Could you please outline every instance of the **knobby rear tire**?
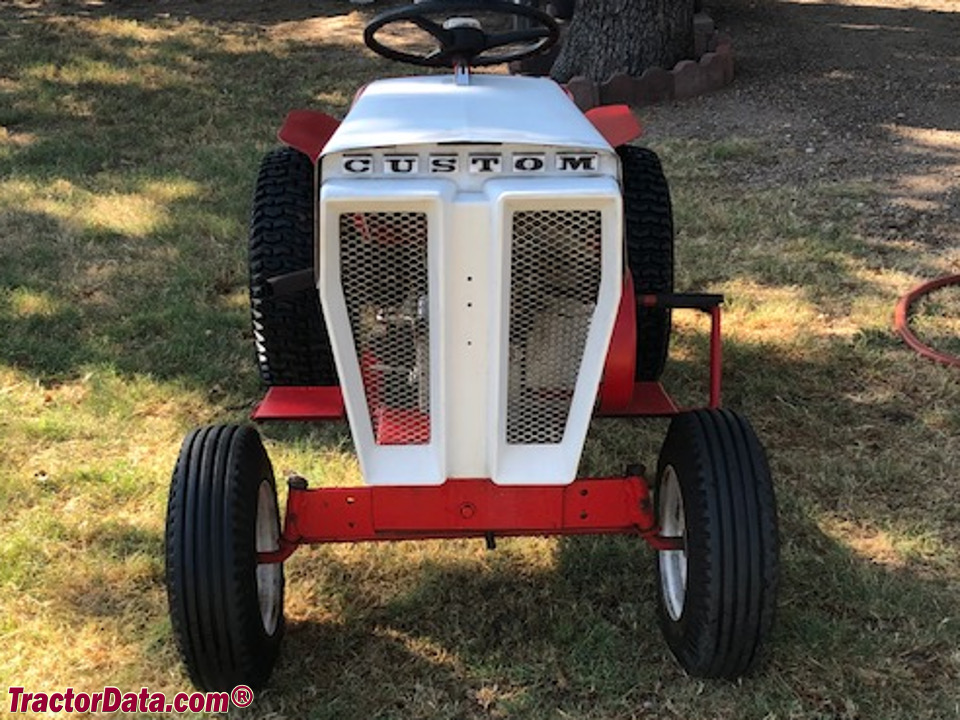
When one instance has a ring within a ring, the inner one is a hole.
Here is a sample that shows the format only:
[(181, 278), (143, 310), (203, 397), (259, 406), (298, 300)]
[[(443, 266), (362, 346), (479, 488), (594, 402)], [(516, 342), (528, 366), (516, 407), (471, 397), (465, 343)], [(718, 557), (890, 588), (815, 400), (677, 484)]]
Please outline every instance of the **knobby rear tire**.
[(263, 158), (256, 183), (250, 227), (249, 253), (250, 302), (257, 362), (262, 380), (268, 385), (285, 386), (337, 385), (337, 376), (329, 339), (316, 288), (308, 288), (289, 295), (275, 296), (268, 282), (270, 278), (314, 268), (316, 203), (314, 165), (305, 155), (291, 148), (274, 149)]
[[(673, 292), (674, 279), (674, 233), (670, 192), (658, 155), (648, 148), (625, 145), (617, 148), (622, 167), (626, 263), (631, 274), (636, 295)], [(667, 360), (671, 327), (670, 309), (638, 307), (636, 318), (637, 356), (635, 378), (639, 381), (656, 381), (662, 374)]]

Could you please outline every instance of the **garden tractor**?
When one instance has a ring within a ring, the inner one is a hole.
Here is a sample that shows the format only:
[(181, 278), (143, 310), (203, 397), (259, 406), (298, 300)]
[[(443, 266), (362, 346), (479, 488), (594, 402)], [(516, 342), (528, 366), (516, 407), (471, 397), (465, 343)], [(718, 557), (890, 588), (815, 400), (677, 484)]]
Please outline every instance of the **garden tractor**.
[[(555, 19), (533, 6), (495, 0), (430, 0), (381, 12), (364, 29), (366, 46), (386, 58), (446, 72), (379, 80), (361, 89), (342, 121), (312, 110), (293, 110), (278, 133), (283, 146), (265, 156), (255, 185), (249, 251), (251, 308), (257, 363), (268, 390), (251, 417), (254, 422), (348, 420), (364, 484), (355, 487), (313, 487), (299, 474), (290, 475), (282, 523), (272, 466), (255, 425), (220, 424), (197, 429), (186, 436), (173, 474), (166, 525), (166, 580), (173, 631), (186, 669), (197, 688), (213, 690), (264, 686), (277, 659), (284, 630), (284, 562), (300, 545), (476, 537), (492, 547), (501, 536), (633, 535), (653, 549), (660, 628), (679, 665), (692, 676), (736, 678), (754, 667), (773, 620), (778, 579), (778, 529), (773, 487), (763, 447), (745, 417), (721, 407), (721, 295), (674, 292), (674, 236), (669, 188), (655, 152), (633, 144), (641, 128), (627, 106), (605, 106), (582, 113), (562, 87), (549, 79), (483, 73), (476, 70), (544, 52), (559, 39)], [(632, 457), (617, 477), (576, 477), (589, 424), (595, 416), (672, 417), (652, 478)], [(682, 410), (660, 382), (667, 359), (673, 311), (705, 312), (710, 317), (709, 388), (706, 406)]]

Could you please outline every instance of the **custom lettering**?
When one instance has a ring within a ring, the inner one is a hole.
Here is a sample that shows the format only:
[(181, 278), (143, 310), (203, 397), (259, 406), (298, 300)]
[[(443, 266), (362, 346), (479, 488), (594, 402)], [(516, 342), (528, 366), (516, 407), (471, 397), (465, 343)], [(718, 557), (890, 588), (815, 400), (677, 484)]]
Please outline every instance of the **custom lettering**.
[(373, 161), (372, 156), (365, 155), (363, 156), (348, 156), (343, 159), (342, 167), (345, 172), (356, 174), (363, 174), (372, 172), (373, 166)]
[(557, 170), (562, 171), (593, 171), (597, 169), (597, 154), (559, 154), (557, 157)]
[(535, 172), (544, 170), (545, 166), (545, 158), (541, 155), (515, 155), (513, 159), (513, 168), (515, 171), (528, 172)]
[(417, 156), (386, 156), (384, 159), (384, 172), (390, 174), (408, 174), (417, 172), (418, 166), (418, 160)]
[(432, 155), (430, 158), (430, 173), (445, 173), (456, 172), (458, 168), (458, 156), (454, 155)]
[(488, 173), (500, 171), (502, 164), (502, 158), (498, 155), (471, 155), (469, 159), (470, 169), (470, 173)]

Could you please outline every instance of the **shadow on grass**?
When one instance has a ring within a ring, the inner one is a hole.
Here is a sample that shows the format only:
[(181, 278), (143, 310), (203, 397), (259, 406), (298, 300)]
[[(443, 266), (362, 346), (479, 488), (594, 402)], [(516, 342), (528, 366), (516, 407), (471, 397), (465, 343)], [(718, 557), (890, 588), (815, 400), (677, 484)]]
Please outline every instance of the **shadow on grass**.
[[(0, 318), (6, 330), (0, 337), (0, 360), (52, 384), (81, 375), (92, 366), (109, 366), (124, 374), (142, 374), (232, 396), (232, 403), (255, 392), (253, 353), (246, 300), (246, 225), (258, 161), (289, 107), (311, 106), (341, 114), (358, 86), (378, 70), (377, 62), (359, 61), (356, 48), (265, 41), (258, 33), (211, 25), (173, 26), (114, 26), (75, 22), (79, 18), (109, 15), (110, 8), (102, 6), (75, 16), (18, 16), (13, 8), (0, 12), (0, 23), (8, 35), (2, 50), (14, 72), (0, 84), (0, 121), (5, 133), (0, 149), (0, 223)], [(180, 3), (203, 11), (210, 4)], [(344, 79), (344, 68), (363, 67)]]
[[(949, 582), (931, 578), (913, 569), (880, 567), (818, 530), (812, 519), (789, 507), (782, 518), (785, 543), (780, 619), (760, 670), (740, 684), (686, 679), (669, 656), (657, 629), (651, 555), (638, 540), (578, 538), (558, 542), (554, 568), (532, 571), (508, 558), (446, 563), (421, 562), (415, 570), (390, 568), (383, 574), (362, 555), (346, 565), (321, 549), (300, 567), (297, 582), (311, 582), (312, 570), (323, 576), (313, 587), (320, 617), (326, 616), (323, 599), (335, 595), (336, 621), (301, 620), (290, 625), (281, 660), (258, 712), (295, 705), (309, 695), (309, 718), (460, 717), (661, 717), (663, 712), (760, 717), (787, 709), (805, 716), (843, 717), (854, 706), (863, 717), (934, 717), (953, 706), (947, 688), (959, 669), (942, 660), (960, 637), (960, 629), (944, 624), (957, 605)], [(364, 590), (395, 595), (377, 605)], [(387, 587), (371, 588), (373, 575)]]
[[(248, 395), (254, 385), (245, 308), (244, 230), (257, 161), (288, 107), (313, 106), (342, 115), (355, 88), (390, 66), (359, 56), (359, 46), (266, 41), (258, 25), (353, 12), (348, 2), (308, 8), (285, 2), (267, 10), (249, 1), (230, 7), (178, 0), (157, 8), (154, 4), (106, 2), (95, 6), (62, 5), (38, 13), (8, 9), (0, 15), (8, 30), (7, 52), (16, 70), (1, 87), (0, 121), (16, 141), (0, 152), (0, 172), (25, 184), (6, 200), (0, 223), (8, 238), (0, 252), (0, 283), (6, 287), (51, 298), (57, 311), (25, 317), (0, 307), (12, 330), (0, 351), (0, 357), (46, 381), (78, 374), (85, 363), (112, 363), (122, 371), (183, 380), (194, 387), (239, 386)], [(799, 198), (775, 198), (755, 210), (773, 219), (766, 229), (776, 240), (745, 261), (736, 274), (772, 287), (799, 286), (817, 306), (835, 297), (875, 291), (870, 281), (853, 274), (850, 261), (877, 260), (906, 265), (912, 251), (889, 244), (856, 241), (823, 231), (822, 218), (797, 205)], [(949, 17), (914, 10), (868, 9), (878, 45), (867, 49), (878, 58), (894, 33), (899, 61), (923, 49), (938, 56), (937, 73), (956, 60), (941, 48)], [(784, 65), (759, 63), (771, 49), (760, 42), (744, 58), (744, 81), (766, 80), (788, 71), (822, 81), (817, 87), (802, 85), (804, 102), (818, 92), (879, 92), (871, 83), (856, 84), (865, 71), (853, 62), (832, 80), (796, 61), (802, 48), (793, 40), (777, 52)], [(767, 14), (822, 13), (833, 43), (842, 44), (846, 36), (864, 37), (863, 8), (763, 3), (730, 10), (741, 25), (768, 20)], [(728, 278), (730, 245), (755, 244), (749, 222), (741, 239), (733, 216), (731, 228), (709, 228), (731, 239), (704, 250), (695, 279), (706, 286)], [(132, 223), (108, 216), (118, 195), (143, 200), (143, 217)], [(79, 19), (138, 19), (139, 25), (93, 30)], [(928, 167), (950, 165), (957, 153), (933, 147), (924, 161)], [(897, 118), (893, 104), (890, 116), (861, 118), (867, 127), (881, 130)], [(949, 129), (924, 104), (920, 125)], [(78, 210), (99, 203), (107, 206), (99, 215)], [(198, 21), (193, 24), (167, 24), (169, 18)], [(66, 277), (83, 287), (64, 288)], [(697, 232), (689, 223), (680, 223), (685, 232)], [(934, 272), (919, 259), (915, 266)]]
[[(308, 718), (539, 718), (566, 714), (586, 718), (662, 717), (665, 712), (697, 717), (724, 716), (759, 717), (788, 710), (800, 717), (848, 717), (854, 706), (861, 717), (943, 718), (953, 705), (949, 689), (960, 669), (945, 659), (960, 640), (960, 629), (948, 619), (956, 616), (957, 600), (951, 583), (914, 568), (881, 566), (827, 535), (792, 502), (781, 503), (784, 544), (779, 619), (759, 670), (739, 684), (686, 678), (669, 655), (657, 629), (651, 552), (639, 540), (624, 538), (570, 538), (543, 549), (555, 557), (535, 570), (516, 553), (518, 546), (506, 540), (495, 554), (457, 560), (397, 562), (388, 555), (359, 549), (348, 558), (325, 548), (312, 551), (288, 565), (288, 590), (308, 595), (313, 606), (290, 620), (278, 665), (253, 709), (237, 716), (261, 717), (276, 713)], [(65, 626), (144, 627), (139, 644), (143, 666), (168, 674), (175, 655), (165, 618), (165, 605), (158, 587), (135, 577), (118, 586), (112, 577), (94, 572), (68, 582), (55, 606)], [(146, 551), (162, 543), (159, 533), (135, 532), (134, 544)], [(128, 548), (131, 534), (116, 527), (112, 539)]]
[(275, 23), (303, 20), (315, 17), (332, 17), (346, 14), (358, 10), (344, 0), (309, 3), (297, 2), (293, 0), (275, 0), (267, 5), (257, 0), (235, 0), (229, 3), (212, 3), (199, 0), (167, 0), (160, 5), (149, 0), (107, 0), (92, 7), (84, 6), (77, 14), (95, 17), (117, 17), (148, 21), (152, 19), (195, 19), (213, 23), (222, 22), (252, 24), (263, 22)]
[[(783, 550), (779, 617), (762, 667), (740, 684), (687, 679), (669, 656), (657, 629), (652, 551), (633, 538), (568, 538), (553, 542), (503, 540), (495, 553), (481, 552), (481, 541), (395, 545), (303, 550), (286, 566), (292, 617), (282, 655), (270, 684), (247, 717), (274, 713), (313, 718), (537, 718), (567, 715), (580, 718), (687, 717), (831, 717), (938, 718), (952, 711), (952, 688), (960, 673), (951, 651), (960, 643), (955, 570), (935, 552), (949, 549), (950, 532), (957, 520), (949, 484), (927, 457), (903, 456), (900, 447), (927, 445), (934, 429), (894, 387), (889, 395), (884, 370), (890, 338), (874, 338), (856, 353), (840, 343), (819, 354), (816, 363), (741, 342), (728, 343), (728, 404), (750, 414), (767, 444), (778, 492)], [(156, 567), (104, 592), (109, 577), (94, 570), (71, 583), (57, 601), (72, 626), (109, 619), (131, 621), (134, 611), (148, 614), (142, 649), (145, 667), (173, 659)], [(161, 534), (115, 522), (93, 533), (99, 559), (158, 556)], [(595, 456), (617, 455), (637, 439), (640, 421), (603, 421), (620, 427), (602, 431)], [(832, 432), (825, 437), (821, 420), (808, 409), (830, 407)], [(649, 453), (656, 427), (642, 443)], [(904, 494), (903, 478), (911, 479), (910, 494)]]

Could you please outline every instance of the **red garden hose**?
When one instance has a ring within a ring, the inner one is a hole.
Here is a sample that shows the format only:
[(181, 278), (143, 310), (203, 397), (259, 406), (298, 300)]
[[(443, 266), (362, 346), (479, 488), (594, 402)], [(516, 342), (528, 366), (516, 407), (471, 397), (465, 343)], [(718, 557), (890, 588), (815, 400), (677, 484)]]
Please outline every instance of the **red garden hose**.
[(919, 340), (909, 327), (908, 319), (912, 305), (921, 297), (942, 288), (947, 286), (960, 284), (960, 275), (952, 275), (943, 277), (920, 285), (902, 297), (896, 306), (894, 320), (895, 329), (909, 346), (921, 355), (937, 362), (956, 367), (960, 367), (960, 357), (944, 353), (930, 347)]

